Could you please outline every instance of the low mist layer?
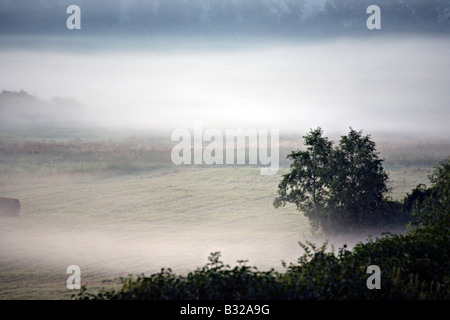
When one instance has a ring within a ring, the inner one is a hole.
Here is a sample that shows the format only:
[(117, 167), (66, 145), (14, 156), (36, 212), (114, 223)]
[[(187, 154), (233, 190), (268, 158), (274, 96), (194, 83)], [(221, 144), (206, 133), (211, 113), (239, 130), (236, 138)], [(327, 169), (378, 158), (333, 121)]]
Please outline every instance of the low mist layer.
[[(9, 175), (2, 171), (0, 195), (20, 199), (22, 209), (19, 217), (0, 217), (0, 276), (3, 280), (0, 297), (39, 297), (42, 291), (26, 288), (38, 281), (36, 277), (51, 276), (51, 281), (47, 279), (41, 283), (53, 298), (61, 291), (59, 298), (68, 294), (65, 285), (67, 266), (74, 264), (81, 267), (83, 284), (98, 285), (102, 279), (112, 279), (129, 274), (151, 274), (163, 268), (172, 268), (175, 272), (184, 273), (203, 265), (210, 252), (221, 251), (224, 262), (233, 265), (245, 259), (262, 270), (275, 269), (282, 270), (281, 260), (294, 261), (303, 253), (297, 241), (312, 240), (321, 245), (327, 238), (311, 236), (307, 219), (292, 206), (276, 210), (271, 206), (280, 176), (260, 176), (258, 168), (166, 168), (134, 174), (106, 176), (88, 173), (47, 173), (20, 171)], [(411, 168), (390, 171), (396, 197), (400, 197), (418, 183), (426, 182), (427, 168)], [(377, 236), (384, 230), (370, 230), (366, 233), (329, 238), (336, 249), (345, 243), (352, 247), (356, 242), (365, 240), (368, 233)], [(18, 165), (24, 168), (29, 166), (22, 160)]]

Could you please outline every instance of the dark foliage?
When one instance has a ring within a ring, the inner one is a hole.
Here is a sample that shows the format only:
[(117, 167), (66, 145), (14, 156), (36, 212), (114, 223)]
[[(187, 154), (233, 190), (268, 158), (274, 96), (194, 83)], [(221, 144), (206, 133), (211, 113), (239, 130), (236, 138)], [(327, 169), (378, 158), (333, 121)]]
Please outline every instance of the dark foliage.
[[(198, 300), (256, 300), (305, 299), (450, 299), (449, 282), (449, 232), (432, 228), (413, 232), (405, 236), (387, 235), (380, 239), (359, 244), (351, 251), (341, 248), (338, 253), (327, 252), (325, 246), (317, 248), (312, 244), (302, 245), (306, 252), (295, 264), (291, 263), (282, 274), (273, 270), (263, 272), (254, 267), (250, 267), (242, 264), (233, 268), (222, 263), (218, 252), (211, 254), (208, 264), (185, 276), (175, 274), (169, 269), (147, 276), (142, 275), (135, 277), (131, 276), (122, 279), (123, 285), (120, 290), (102, 291), (96, 294), (88, 293), (85, 287), (74, 299), (107, 299)], [(368, 289), (366, 282), (369, 276), (366, 272), (369, 265), (378, 265), (381, 270), (381, 289)]]
[[(352, 250), (347, 250), (345, 246), (336, 252), (327, 250), (326, 244), (319, 248), (312, 243), (300, 244), (305, 252), (296, 263), (284, 264), (285, 272), (271, 270), (263, 272), (254, 267), (247, 266), (244, 261), (240, 261), (238, 266), (232, 268), (221, 261), (219, 252), (212, 253), (206, 266), (184, 275), (176, 275), (169, 269), (147, 276), (141, 275), (136, 277), (130, 276), (122, 279), (123, 285), (120, 290), (103, 290), (97, 294), (89, 293), (84, 286), (75, 299), (111, 299), (198, 300), (225, 300), (338, 299), (429, 299), (450, 300), (450, 294), (450, 228), (448, 223), (450, 179), (449, 170), (449, 160), (435, 168), (430, 178), (432, 185), (425, 195), (413, 192), (406, 197), (405, 204), (419, 198), (413, 206), (413, 211), (416, 219), (413, 223), (414, 228), (404, 235), (386, 234), (381, 238), (357, 244)], [(372, 265), (376, 265), (381, 269), (380, 289), (369, 289), (367, 283), (369, 276), (366, 269)]]
[(299, 211), (303, 212), (308, 219), (314, 231), (320, 228), (324, 233), (344, 232), (360, 230), (367, 228), (388, 224), (404, 222), (408, 215), (402, 212), (401, 205), (389, 200), (386, 195), (390, 191), (387, 184), (388, 176), (382, 165), (383, 160), (379, 158), (374, 143), (368, 135), (364, 136), (361, 131), (358, 132), (350, 128), (348, 135), (342, 136), (337, 147), (324, 136), (321, 127), (311, 131), (304, 137), (305, 151), (294, 151), (287, 157), (292, 161), (289, 172), (284, 175), (278, 187), (278, 194), (273, 203), (276, 208), (291, 203), (295, 204)]
[(428, 188), (424, 185), (420, 184), (414, 189), (406, 195), (404, 202), (404, 208), (412, 213), (412, 219), (411, 226), (421, 228), (431, 226), (441, 226), (448, 229), (450, 226), (449, 220), (450, 196), (450, 160), (448, 159), (435, 167), (433, 172), (429, 177), (432, 186)]

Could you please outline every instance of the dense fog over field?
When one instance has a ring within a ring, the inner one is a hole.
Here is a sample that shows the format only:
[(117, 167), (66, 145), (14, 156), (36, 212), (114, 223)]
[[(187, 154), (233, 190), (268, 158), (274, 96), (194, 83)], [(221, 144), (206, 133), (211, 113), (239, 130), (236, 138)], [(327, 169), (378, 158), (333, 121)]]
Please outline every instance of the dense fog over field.
[[(136, 50), (121, 47), (119, 41), (98, 41), (98, 48), (46, 49), (37, 50), (9, 48), (0, 51), (1, 88), (13, 91), (22, 89), (39, 99), (50, 101), (55, 97), (70, 98), (80, 105), (60, 114), (64, 118), (85, 120), (95, 124), (127, 126), (171, 130), (181, 127), (192, 128), (194, 121), (200, 121), (208, 127), (278, 128), (287, 131), (294, 130), (302, 132), (319, 125), (332, 131), (345, 132), (349, 126), (369, 132), (386, 131), (397, 133), (422, 134), (435, 136), (448, 135), (448, 107), (450, 100), (448, 92), (450, 60), (450, 47), (444, 38), (408, 38), (354, 39), (348, 38), (329, 40), (280, 42), (269, 40), (255, 43), (195, 40), (177, 44), (176, 39), (147, 38), (137, 44), (140, 48)], [(147, 47), (141, 48), (144, 41)]]
[[(62, 102), (64, 113), (59, 109), (54, 112), (72, 120), (88, 120), (92, 123), (170, 130), (180, 127), (191, 127), (195, 120), (213, 127), (270, 127), (303, 132), (314, 126), (320, 125), (332, 131), (343, 132), (350, 126), (372, 132), (377, 131), (402, 132), (440, 136), (448, 134), (448, 108), (449, 60), (450, 3), (445, 0), (433, 2), (410, 0), (378, 1), (380, 29), (368, 29), (371, 1), (251, 0), (209, 1), (205, 0), (99, 1), (80, 1), (80, 29), (68, 29), (73, 11), (66, 12), (71, 2), (63, 0), (15, 2), (0, 0), (0, 48), (0, 90), (23, 91), (58, 107)], [(13, 109), (17, 112), (2, 99), (0, 103), (4, 114)], [(68, 111), (74, 105), (75, 112)]]
[[(158, 272), (161, 267), (171, 267), (178, 272), (187, 272), (204, 264), (210, 251), (222, 251), (227, 264), (245, 258), (258, 268), (282, 270), (280, 260), (293, 261), (302, 253), (296, 241), (313, 240), (321, 244), (325, 236), (312, 237), (306, 217), (292, 205), (275, 210), (273, 202), (282, 174), (288, 172), (286, 154), (300, 147), (302, 135), (319, 125), (332, 140), (352, 128), (373, 136), (388, 164), (395, 199), (399, 200), (418, 183), (428, 183), (427, 176), (435, 162), (449, 153), (450, 67), (450, 1), (380, 0), (382, 29), (368, 30), (366, 8), (374, 1), (226, 0), (76, 1), (81, 9), (81, 29), (68, 30), (66, 22), (71, 13), (65, 11), (72, 1), (0, 1), (0, 196), (20, 199), (22, 207), (20, 217), (0, 217), (0, 297), (40, 297), (39, 288), (31, 289), (24, 275), (46, 275), (52, 279), (47, 286), (61, 291), (67, 299), (65, 266), (79, 263), (89, 282), (99, 285), (101, 279), (134, 273)], [(280, 129), (281, 166), (277, 176), (261, 176), (259, 168), (243, 166), (175, 166), (171, 160), (171, 133), (178, 128), (193, 130), (195, 123), (201, 123), (203, 129)], [(330, 240), (337, 248), (346, 242), (350, 247), (366, 238), (366, 234), (344, 235)], [(374, 229), (367, 231), (376, 236), (387, 230)]]

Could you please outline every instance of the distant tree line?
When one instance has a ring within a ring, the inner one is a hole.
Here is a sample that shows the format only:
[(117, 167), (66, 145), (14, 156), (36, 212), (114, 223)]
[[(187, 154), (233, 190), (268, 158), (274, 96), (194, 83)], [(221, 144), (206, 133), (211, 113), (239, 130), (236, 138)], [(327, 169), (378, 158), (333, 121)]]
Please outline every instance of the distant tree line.
[[(382, 32), (450, 32), (450, 0), (328, 0), (321, 2), (298, 0), (162, 0), (136, 1), (99, 1), (81, 0), (76, 3), (81, 7), (84, 33), (94, 32), (147, 33), (152, 35), (171, 34), (182, 35), (186, 34), (271, 35), (335, 35), (345, 33), (367, 33), (366, 22), (368, 16), (366, 12), (367, 7), (376, 4), (382, 9)], [(64, 1), (52, 1), (38, 2), (31, 0), (23, 1), (0, 5), (0, 29), (2, 33), (17, 32), (65, 32), (65, 11), (68, 4)]]

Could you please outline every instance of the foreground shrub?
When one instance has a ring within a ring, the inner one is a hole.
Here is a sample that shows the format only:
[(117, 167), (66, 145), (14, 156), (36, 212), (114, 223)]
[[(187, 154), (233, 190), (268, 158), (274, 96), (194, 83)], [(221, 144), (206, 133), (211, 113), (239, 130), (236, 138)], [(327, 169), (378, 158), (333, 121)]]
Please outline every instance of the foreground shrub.
[[(205, 266), (185, 275), (177, 275), (169, 269), (163, 269), (158, 273), (147, 276), (141, 275), (136, 277), (130, 276), (122, 279), (123, 285), (120, 290), (104, 290), (96, 294), (88, 293), (85, 287), (74, 299), (117, 299), (198, 300), (232, 300), (327, 299), (449, 299), (449, 254), (448, 250), (450, 242), (449, 232), (440, 228), (418, 229), (406, 235), (385, 235), (381, 238), (356, 245), (351, 251), (343, 247), (337, 253), (326, 250), (326, 245), (319, 248), (310, 243), (302, 245), (306, 253), (295, 262), (285, 266), (285, 272), (268, 271), (263, 272), (254, 267), (249, 267), (243, 262), (232, 268), (228, 265), (224, 265), (218, 252), (210, 254), (209, 261)], [(368, 265), (378, 265), (381, 270), (381, 290), (368, 290), (366, 283), (369, 274), (366, 273)]]
[[(357, 244), (352, 250), (347, 250), (345, 246), (336, 253), (332, 250), (328, 252), (326, 243), (318, 249), (313, 243), (300, 244), (305, 252), (296, 263), (284, 264), (284, 272), (269, 271), (263, 272), (254, 267), (245, 266), (245, 261), (240, 261), (238, 266), (232, 268), (221, 261), (219, 252), (212, 253), (206, 265), (184, 276), (175, 274), (169, 269), (147, 276), (142, 275), (135, 277), (131, 276), (122, 279), (123, 285), (120, 290), (102, 291), (96, 294), (90, 293), (85, 288), (73, 298), (80, 299), (154, 299), (225, 300), (334, 299), (450, 299), (450, 269), (449, 265), (450, 231), (449, 221), (450, 203), (450, 165), (448, 160), (436, 168), (430, 179), (432, 186), (428, 189), (419, 187), (406, 197), (404, 206), (412, 208), (413, 217), (412, 228), (406, 235), (385, 234), (382, 238)], [(369, 289), (367, 285), (368, 278), (367, 267), (375, 265), (381, 269), (380, 289)]]

